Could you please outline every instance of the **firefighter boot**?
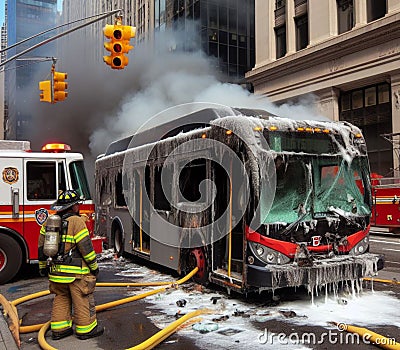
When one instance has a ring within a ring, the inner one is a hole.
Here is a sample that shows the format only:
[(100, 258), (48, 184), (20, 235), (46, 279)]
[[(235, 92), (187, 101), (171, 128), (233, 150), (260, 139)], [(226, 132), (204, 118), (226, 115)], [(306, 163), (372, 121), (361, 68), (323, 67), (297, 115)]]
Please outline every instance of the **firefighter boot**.
[(68, 329), (62, 331), (56, 332), (53, 331), (52, 334), (52, 340), (59, 340), (64, 338), (73, 334), (73, 330), (72, 328), (68, 328)]
[(83, 340), (84, 340), (100, 336), (104, 333), (104, 327), (102, 327), (96, 326), (93, 330), (85, 334), (78, 334), (76, 335), (78, 339)]

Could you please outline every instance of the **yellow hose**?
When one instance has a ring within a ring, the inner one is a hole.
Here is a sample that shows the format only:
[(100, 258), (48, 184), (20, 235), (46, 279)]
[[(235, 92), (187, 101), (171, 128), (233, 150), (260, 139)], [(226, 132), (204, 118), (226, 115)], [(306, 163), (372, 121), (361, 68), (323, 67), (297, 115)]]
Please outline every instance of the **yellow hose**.
[[(159, 282), (141, 283), (101, 283), (101, 286), (146, 286), (167, 285), (167, 286), (133, 296), (96, 306), (96, 311), (99, 312), (109, 308), (144, 298), (148, 296), (163, 292), (170, 288), (175, 288), (179, 285), (187, 281), (197, 273), (199, 267), (196, 267), (187, 275), (175, 282)], [(44, 349), (56, 350), (47, 343), (45, 339), (45, 334), (50, 325), (50, 320), (47, 323), (27, 326), (19, 326), (19, 333), (28, 333), (36, 331), (39, 331), (38, 339), (40, 346)], [(50, 294), (49, 290), (35, 293), (15, 300), (10, 303), (13, 307), (23, 302), (27, 301)], [(159, 342), (154, 345), (156, 345), (171, 334), (172, 332), (168, 334), (163, 333), (163, 337)], [(196, 316), (194, 314), (188, 318)], [(183, 321), (181, 323), (177, 324), (177, 328)], [(183, 315), (178, 321), (184, 317)]]
[(58, 350), (49, 344), (46, 342), (45, 337), (46, 332), (50, 326), (51, 321), (49, 321), (42, 325), (42, 326), (39, 331), (38, 337), (38, 341), (41, 348), (45, 350)]
[(395, 280), (390, 280), (380, 279), (374, 278), (367, 277), (363, 278), (364, 280), (368, 281), (384, 283), (395, 284), (400, 284), (400, 282)]
[(15, 306), (26, 301), (40, 297), (45, 296), (50, 294), (50, 291), (48, 290), (44, 291), (43, 291), (28, 295), (20, 298), (13, 301), (11, 301), (11, 304)]
[(395, 341), (394, 338), (392, 339), (374, 332), (373, 332), (366, 328), (359, 327), (340, 323), (332, 322), (337, 325), (339, 330), (358, 334), (362, 336), (363, 341), (368, 341), (373, 344), (381, 348), (391, 350), (400, 350), (400, 344)]
[(145, 350), (153, 348), (176, 331), (179, 326), (191, 318), (206, 313), (210, 313), (210, 310), (206, 309), (197, 310), (184, 315), (177, 320), (173, 322), (163, 329), (145, 341), (140, 344), (133, 347), (126, 349), (129, 350)]
[[(118, 300), (104, 304), (98, 305), (96, 307), (96, 311), (102, 311), (109, 308), (133, 301), (138, 300), (157, 293), (164, 292), (167, 288), (166, 287), (158, 289), (134, 296)], [(162, 285), (168, 284), (170, 287), (174, 287), (183, 283), (187, 281), (197, 273), (199, 267), (196, 267), (187, 275), (177, 281), (173, 282), (158, 282)], [(50, 293), (49, 291), (41, 291), (15, 300), (11, 303), (17, 306), (17, 302), (20, 303), (46, 295)], [(20, 326), (19, 333), (23, 334), (32, 332), (39, 331), (44, 324), (35, 324), (37, 325)], [(126, 283), (126, 285), (135, 286), (150, 286), (157, 285), (156, 282), (152, 282), (148, 283), (138, 283), (134, 284), (130, 283)], [(125, 286), (125, 283), (118, 282), (113, 285), (113, 283), (106, 283), (108, 286)], [(103, 282), (101, 286), (105, 286)]]

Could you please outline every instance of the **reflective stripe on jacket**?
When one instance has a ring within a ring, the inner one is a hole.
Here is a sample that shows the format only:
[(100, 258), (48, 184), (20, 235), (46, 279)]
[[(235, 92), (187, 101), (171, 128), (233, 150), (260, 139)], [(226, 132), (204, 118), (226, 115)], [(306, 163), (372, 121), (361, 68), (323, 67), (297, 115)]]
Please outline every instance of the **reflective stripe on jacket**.
[[(51, 265), (49, 275), (49, 280), (58, 283), (71, 283), (77, 278), (81, 278), (82, 275), (89, 274), (91, 270), (97, 269), (98, 267), (96, 255), (84, 220), (78, 215), (71, 215), (66, 220), (68, 223), (68, 227), (67, 232), (61, 235), (61, 241), (64, 245), (64, 251), (62, 252), (63, 259), (57, 261), (56, 257)], [(44, 244), (45, 230), (45, 225), (43, 225), (40, 232), (39, 245), (39, 253), (41, 249), (40, 246)], [(42, 259), (39, 256), (39, 264)]]

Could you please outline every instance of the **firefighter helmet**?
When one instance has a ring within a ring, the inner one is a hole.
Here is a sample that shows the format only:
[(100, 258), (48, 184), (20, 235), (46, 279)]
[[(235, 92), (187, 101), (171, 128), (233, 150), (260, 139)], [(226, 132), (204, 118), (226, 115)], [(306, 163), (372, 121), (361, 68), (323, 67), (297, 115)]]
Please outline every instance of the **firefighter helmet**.
[(66, 190), (59, 195), (57, 201), (53, 203), (50, 209), (52, 210), (59, 211), (63, 211), (82, 201), (82, 200), (79, 195), (75, 190)]

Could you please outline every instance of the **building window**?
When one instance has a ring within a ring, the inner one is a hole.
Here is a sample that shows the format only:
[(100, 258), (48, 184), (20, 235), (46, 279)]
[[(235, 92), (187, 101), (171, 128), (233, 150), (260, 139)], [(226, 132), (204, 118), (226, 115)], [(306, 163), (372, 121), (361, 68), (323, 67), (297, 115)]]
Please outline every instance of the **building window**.
[(376, 105), (376, 87), (375, 86), (365, 89), (365, 107), (373, 106)]
[(381, 104), (390, 102), (389, 84), (383, 84), (378, 86), (378, 103)]
[(303, 49), (307, 47), (309, 41), (308, 28), (308, 16), (307, 14), (302, 16), (295, 19), (296, 31), (296, 49), (297, 51)]
[(346, 111), (351, 110), (351, 94), (349, 93), (344, 93), (341, 97), (341, 111)]
[(387, 11), (387, 1), (385, 0), (367, 0), (367, 21), (370, 22), (383, 17), (386, 15)]
[(387, 82), (378, 84), (342, 93), (340, 97), (340, 120), (345, 120), (359, 127), (362, 131), (368, 146), (368, 155), (372, 171), (381, 174), (389, 174), (393, 167), (393, 151), (387, 141), (383, 139), (380, 135), (392, 132), (392, 118), (390, 98), (390, 86)]
[(352, 109), (356, 109), (364, 107), (363, 106), (363, 90), (356, 90), (352, 92)]
[(338, 27), (338, 33), (340, 34), (348, 31), (352, 29), (355, 25), (353, 0), (337, 0), (337, 5)]
[(286, 1), (287, 0), (276, 0), (275, 3), (275, 9), (277, 10), (283, 7), (285, 7)]
[(287, 52), (286, 41), (286, 26), (282, 26), (278, 28), (275, 28), (276, 42), (276, 57), (277, 59), (285, 56)]

